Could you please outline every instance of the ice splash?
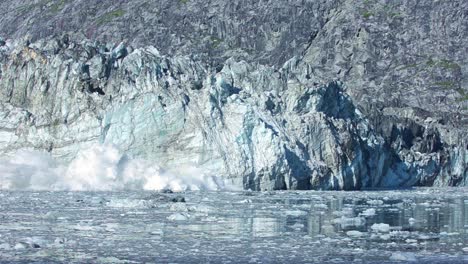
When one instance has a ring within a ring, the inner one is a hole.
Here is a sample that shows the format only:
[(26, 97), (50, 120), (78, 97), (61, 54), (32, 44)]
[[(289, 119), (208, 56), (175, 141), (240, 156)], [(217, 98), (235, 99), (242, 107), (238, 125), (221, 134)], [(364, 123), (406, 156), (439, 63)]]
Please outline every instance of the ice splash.
[(61, 165), (47, 153), (27, 150), (22, 150), (9, 157), (0, 159), (0, 189), (21, 190), (57, 190), (90, 191), (133, 190), (160, 190), (169, 189), (174, 191), (195, 190), (212, 190), (231, 189), (224, 181), (192, 166), (179, 167), (176, 171), (167, 171), (150, 161), (141, 159), (130, 159), (113, 145), (95, 145), (88, 149), (81, 151), (73, 161), (67, 166)]

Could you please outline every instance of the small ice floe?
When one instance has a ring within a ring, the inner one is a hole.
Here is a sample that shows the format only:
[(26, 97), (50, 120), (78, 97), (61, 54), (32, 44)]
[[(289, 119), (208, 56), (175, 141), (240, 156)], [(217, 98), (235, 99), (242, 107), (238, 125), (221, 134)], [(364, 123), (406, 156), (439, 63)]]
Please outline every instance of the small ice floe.
[(45, 214), (43, 216), (44, 219), (50, 220), (52, 221), (57, 220), (58, 216), (58, 214), (59, 213), (50, 211)]
[(410, 225), (414, 225), (416, 222), (417, 221), (413, 218), (409, 218), (408, 221)]
[(246, 200), (242, 200), (237, 203), (244, 204), (251, 204), (252, 202), (252, 200), (248, 199), (244, 199)]
[(375, 232), (386, 233), (390, 232), (390, 226), (388, 224), (382, 223), (376, 223), (371, 226), (371, 229)]
[(167, 217), (167, 220), (174, 221), (185, 221), (189, 219), (187, 218), (189, 218), (187, 214), (178, 213), (174, 213), (176, 214), (173, 214)]
[(125, 260), (121, 260), (115, 257), (100, 257), (97, 259), (99, 263), (129, 263)]
[(347, 231), (346, 234), (347, 236), (354, 237), (360, 237), (364, 236), (364, 233), (356, 230), (350, 230), (352, 231)]
[(108, 232), (117, 232), (115, 231), (119, 230), (119, 224), (117, 223), (107, 223), (102, 226), (104, 226), (104, 230)]
[(191, 206), (187, 209), (190, 211), (198, 212), (199, 213), (208, 213), (216, 211), (214, 210), (216, 209), (207, 205), (202, 204), (198, 204), (200, 205)]
[(15, 250), (23, 250), (27, 248), (28, 248), (28, 244), (24, 243), (25, 242), (21, 242), (17, 243), (14, 247)]
[(305, 227), (304, 226), (304, 225), (299, 223), (296, 223), (290, 226), (290, 227), (295, 230), (300, 230)]
[(98, 229), (97, 227), (93, 227), (93, 226), (77, 224), (77, 225), (70, 226), (70, 228), (76, 231), (97, 231)]
[(307, 212), (299, 210), (288, 210), (283, 213), (286, 215), (291, 216), (295, 216), (297, 217), (307, 215)]
[[(298, 209), (308, 210), (312, 207), (311, 206), (310, 204), (301, 204), (297, 205), (294, 205), (292, 206)], [(264, 207), (265, 209), (269, 207)], [(320, 209), (319, 207), (318, 209)]]
[(385, 203), (381, 200), (368, 200), (366, 203), (370, 205), (382, 205)]
[(57, 237), (54, 241), (54, 246), (58, 247), (62, 247), (67, 243), (67, 239), (62, 237)]
[(140, 200), (126, 199), (113, 199), (108, 202), (107, 201), (107, 206), (111, 207), (120, 208), (144, 208), (145, 206), (145, 205), (144, 201)]
[(42, 247), (40, 246), (45, 244), (45, 241), (39, 238), (35, 237), (29, 237), (22, 240), (15, 244), (14, 249), (17, 250), (21, 250), (30, 248), (34, 249), (38, 249), (40, 248)]
[(365, 225), (366, 221), (365, 218), (361, 217), (348, 217), (342, 216), (341, 218), (337, 218), (332, 221), (335, 224), (340, 224), (342, 228), (351, 227), (357, 227)]
[(411, 233), (407, 231), (391, 231), (390, 234), (391, 237), (395, 239), (403, 240), (408, 238), (409, 236), (410, 238)]
[(0, 250), (10, 250), (11, 248), (10, 244), (6, 243), (2, 243), (1, 245), (0, 243)]
[[(105, 205), (110, 202), (110, 201), (105, 198), (101, 197), (92, 197), (89, 202), (90, 203), (93, 205)], [(85, 200), (80, 200), (83, 201)]]
[(465, 247), (461, 249), (463, 250), (461, 251), (468, 252), (468, 247)]
[(148, 196), (143, 198), (143, 200), (148, 201), (150, 201), (154, 203), (166, 203), (170, 202), (179, 203), (177, 202), (185, 203), (186, 201), (185, 197), (181, 195), (177, 194), (173, 194), (173, 192), (166, 191), (164, 192), (156, 192)]
[(390, 240), (391, 236), (388, 234), (383, 234), (379, 236), (379, 238), (385, 241)]
[(364, 210), (360, 215), (360, 216), (369, 217), (375, 216), (376, 212), (377, 211), (373, 208), (371, 208)]
[(172, 203), (169, 209), (169, 211), (178, 212), (187, 212), (188, 210), (188, 208), (185, 203), (174, 203), (173, 205)]
[(414, 253), (406, 252), (395, 252), (390, 256), (390, 260), (395, 261), (408, 261), (412, 262), (417, 261), (417, 259)]
[(320, 203), (318, 204), (314, 204), (314, 205), (313, 207), (317, 209), (328, 209), (328, 206), (326, 204)]
[(202, 218), (201, 221), (206, 222), (213, 222), (218, 221), (218, 218), (213, 216), (207, 216), (209, 217)]
[(419, 240), (437, 240), (441, 237), (439, 235), (435, 234), (421, 234), (416, 238)]

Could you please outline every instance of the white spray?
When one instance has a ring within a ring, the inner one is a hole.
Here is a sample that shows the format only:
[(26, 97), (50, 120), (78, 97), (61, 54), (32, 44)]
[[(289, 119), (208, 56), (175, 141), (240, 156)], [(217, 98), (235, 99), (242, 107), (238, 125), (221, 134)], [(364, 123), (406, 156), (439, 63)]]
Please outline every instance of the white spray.
[(195, 190), (219, 190), (227, 188), (224, 181), (207, 173), (193, 166), (187, 166), (179, 168), (175, 171), (166, 171), (148, 160), (138, 159), (130, 159), (119, 151), (114, 145), (96, 145), (86, 150), (81, 151), (73, 161), (67, 166), (61, 165), (51, 157), (48, 153), (28, 150), (21, 150), (11, 156), (0, 159), (0, 189), (19, 190), (61, 190), (84, 191), (93, 190), (100, 191), (123, 190), (158, 190), (169, 189), (174, 191)]

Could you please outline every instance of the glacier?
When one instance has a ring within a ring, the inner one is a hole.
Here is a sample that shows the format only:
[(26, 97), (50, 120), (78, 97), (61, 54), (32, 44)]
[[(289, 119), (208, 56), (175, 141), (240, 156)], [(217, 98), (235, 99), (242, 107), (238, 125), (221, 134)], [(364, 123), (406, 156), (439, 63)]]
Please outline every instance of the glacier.
[(440, 185), (466, 185), (467, 152), (463, 142), (467, 139), (462, 132), (444, 130), (437, 122), (426, 121), (424, 126), (409, 120), (407, 126), (391, 122), (388, 115), (377, 125), (363, 113), (346, 91), (347, 85), (338, 79), (326, 82), (310, 73), (310, 65), (296, 57), (289, 60), (280, 68), (230, 59), (226, 60), (221, 67), (211, 67), (189, 56), (164, 56), (153, 46), (138, 48), (128, 47), (123, 43), (116, 45), (87, 40), (75, 40), (65, 35), (31, 42), (26, 39), (8, 40), (0, 49), (1, 78), (0, 83), (0, 152), (7, 156), (23, 149), (43, 150), (59, 161), (69, 164), (80, 153), (98, 144), (113, 145), (130, 158), (150, 161), (165, 169), (191, 166), (202, 172), (226, 181), (236, 188), (256, 190), (307, 189), (346, 190)]

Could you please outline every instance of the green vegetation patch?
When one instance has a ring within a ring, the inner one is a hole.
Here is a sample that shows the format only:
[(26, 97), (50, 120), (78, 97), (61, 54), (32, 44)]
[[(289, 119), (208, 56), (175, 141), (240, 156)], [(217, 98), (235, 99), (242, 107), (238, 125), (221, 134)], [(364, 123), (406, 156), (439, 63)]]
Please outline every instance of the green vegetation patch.
[(453, 61), (445, 59), (439, 60), (435, 60), (431, 58), (427, 60), (426, 65), (430, 67), (438, 67), (446, 69), (455, 70), (456, 70), (461, 68), (459, 64)]
[(434, 85), (447, 88), (451, 88), (456, 86), (456, 84), (454, 82), (450, 81), (440, 81), (442, 82), (438, 82), (434, 83)]
[(399, 69), (398, 69), (399, 71), (404, 70), (405, 70), (418, 67), (420, 65), (417, 63), (413, 63), (411, 64), (405, 65)]
[(390, 15), (391, 18), (402, 17), (403, 15), (401, 13), (397, 12), (391, 12)]
[(427, 65), (431, 67), (436, 65), (437, 62), (435, 61), (431, 58), (426, 62)]
[(468, 101), (468, 94), (464, 89), (460, 88), (455, 90), (460, 94), (461, 97), (456, 100), (459, 102), (463, 102)]
[(366, 12), (365, 10), (362, 14), (363, 17), (367, 19), (374, 15), (372, 12), (366, 10)]
[(69, 0), (43, 0), (33, 4), (31, 4), (18, 7), (16, 10), (20, 15), (23, 15), (32, 10), (36, 8), (44, 8), (48, 9), (52, 14), (57, 13), (61, 11)]
[(438, 64), (439, 66), (443, 68), (455, 70), (460, 68), (460, 66), (456, 63), (452, 61), (446, 60), (441, 60)]
[(50, 6), (50, 10), (54, 13), (57, 13), (61, 11), (64, 7), (66, 3), (66, 0), (60, 0), (56, 2), (55, 2)]
[(223, 42), (223, 40), (213, 36), (211, 36), (210, 39), (212, 46), (216, 48), (217, 47)]
[(105, 24), (117, 18), (124, 16), (125, 12), (125, 11), (121, 9), (117, 9), (117, 10), (112, 11), (104, 14), (99, 17), (96, 22), (99, 25)]

